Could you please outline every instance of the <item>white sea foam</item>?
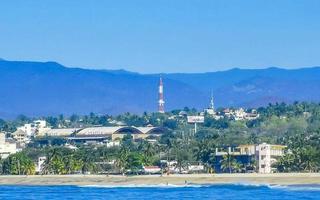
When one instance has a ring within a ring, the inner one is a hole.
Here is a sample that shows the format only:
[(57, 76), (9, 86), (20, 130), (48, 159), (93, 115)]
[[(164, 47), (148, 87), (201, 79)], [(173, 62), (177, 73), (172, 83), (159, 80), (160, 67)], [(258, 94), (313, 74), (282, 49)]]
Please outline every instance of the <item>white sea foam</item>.
[(306, 184), (308, 185), (270, 185), (269, 188), (274, 189), (293, 190), (291, 191), (320, 191), (320, 185), (314, 184), (315, 185), (311, 184), (310, 185)]
[(287, 190), (298, 191), (320, 191), (320, 184), (310, 184), (292, 185), (288, 185), (270, 184), (257, 183), (247, 182), (238, 182), (240, 183), (229, 184), (232, 185), (242, 186), (253, 187), (267, 187), (271, 189)]
[(203, 187), (207, 187), (210, 185), (206, 185), (190, 184), (181, 185), (171, 184), (127, 184), (123, 185), (90, 185), (78, 186), (81, 187), (89, 187), (106, 188), (176, 188), (191, 187), (198, 188)]
[(320, 185), (318, 184), (310, 184), (292, 185), (288, 185), (270, 184), (261, 184), (246, 182), (239, 182), (241, 183), (237, 183), (233, 184), (233, 185), (257, 187), (267, 187), (271, 189), (278, 189), (287, 190), (304, 191), (320, 191)]
[(268, 187), (271, 185), (267, 184), (260, 183), (246, 182), (240, 182), (236, 183), (226, 184), (227, 185), (232, 185), (245, 186), (260, 187)]
[(170, 184), (136, 184), (114, 185), (88, 185), (78, 186), (80, 187), (84, 187), (105, 188), (195, 188), (212, 187), (235, 186), (254, 187), (266, 187), (272, 189), (284, 190), (305, 191), (320, 191), (320, 185), (315, 184), (315, 185), (309, 184), (311, 185), (286, 185), (266, 184), (262, 184), (246, 182), (238, 182), (240, 183), (226, 184), (186, 184), (182, 185)]

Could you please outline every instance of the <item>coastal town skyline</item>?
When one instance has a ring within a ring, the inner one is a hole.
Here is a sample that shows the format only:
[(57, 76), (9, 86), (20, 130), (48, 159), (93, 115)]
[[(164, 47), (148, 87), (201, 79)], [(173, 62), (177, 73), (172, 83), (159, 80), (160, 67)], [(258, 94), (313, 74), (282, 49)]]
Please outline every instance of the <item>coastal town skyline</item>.
[(316, 0), (147, 0), (44, 0), (2, 0), (0, 4), (0, 199), (72, 200), (129, 199), (143, 200), (158, 199), (164, 200), (189, 199), (254, 200), (258, 199), (279, 200), (319, 200), (320, 194), (320, 22), (320, 1)]

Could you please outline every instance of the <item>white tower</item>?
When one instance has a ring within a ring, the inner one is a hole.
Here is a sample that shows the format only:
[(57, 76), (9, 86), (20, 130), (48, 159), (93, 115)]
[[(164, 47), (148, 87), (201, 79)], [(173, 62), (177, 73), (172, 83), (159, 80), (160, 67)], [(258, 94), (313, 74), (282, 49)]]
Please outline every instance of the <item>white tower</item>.
[(212, 91), (211, 93), (211, 97), (210, 104), (209, 108), (214, 111), (214, 101)]
[(160, 75), (159, 88), (159, 96), (158, 107), (158, 111), (159, 113), (163, 113), (165, 112), (164, 109), (164, 102), (165, 104), (164, 100), (163, 91), (163, 85), (162, 78)]
[(214, 100), (213, 95), (211, 92), (211, 97), (209, 107), (206, 109), (205, 110), (206, 113), (210, 115), (215, 115), (214, 104)]

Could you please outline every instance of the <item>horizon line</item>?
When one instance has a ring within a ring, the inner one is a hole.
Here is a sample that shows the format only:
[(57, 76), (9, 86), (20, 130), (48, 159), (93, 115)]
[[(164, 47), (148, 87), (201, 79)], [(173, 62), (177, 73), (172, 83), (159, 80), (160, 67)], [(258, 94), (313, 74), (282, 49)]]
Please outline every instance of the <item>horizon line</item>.
[(214, 73), (230, 71), (235, 70), (262, 70), (271, 69), (290, 70), (310, 69), (315, 68), (319, 68), (320, 66), (312, 66), (292, 67), (292, 68), (280, 66), (273, 66), (253, 67), (248, 66), (246, 67), (232, 67), (224, 69), (220, 69), (215, 71), (195, 71), (175, 72), (146, 72), (132, 71), (121, 67), (116, 69), (108, 68), (97, 68), (86, 66), (80, 66), (66, 65), (58, 61), (48, 60), (8, 60), (1, 57), (0, 56), (0, 61), (13, 62), (26, 62), (47, 63), (55, 63), (60, 65), (63, 67), (73, 69), (93, 70), (98, 71), (122, 71), (126, 72), (139, 74), (144, 75), (151, 75), (172, 74), (199, 74)]

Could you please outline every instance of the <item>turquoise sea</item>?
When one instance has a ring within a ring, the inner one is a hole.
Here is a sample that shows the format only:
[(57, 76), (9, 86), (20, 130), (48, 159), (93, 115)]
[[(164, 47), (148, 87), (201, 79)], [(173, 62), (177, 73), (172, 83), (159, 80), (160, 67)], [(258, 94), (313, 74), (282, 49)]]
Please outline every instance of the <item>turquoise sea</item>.
[(276, 200), (291, 200), (295, 199), (312, 200), (320, 200), (320, 185), (308, 185), (282, 186), (272, 185), (274, 186), (260, 185), (231, 184), (229, 185), (198, 185), (176, 186), (173, 185), (137, 186), (130, 185), (121, 187), (103, 186), (21, 186), (0, 186), (0, 199), (10, 200), (13, 199), (34, 199), (38, 200), (45, 199), (84, 199), (88, 200), (95, 199), (160, 199), (200, 199), (231, 200), (244, 199), (249, 200), (253, 199)]

